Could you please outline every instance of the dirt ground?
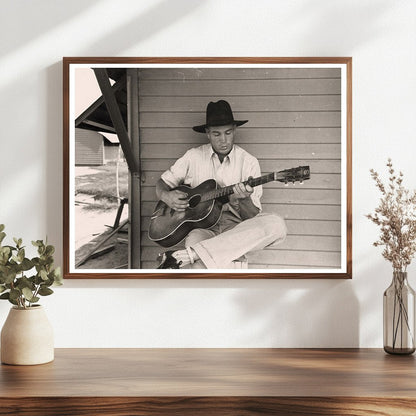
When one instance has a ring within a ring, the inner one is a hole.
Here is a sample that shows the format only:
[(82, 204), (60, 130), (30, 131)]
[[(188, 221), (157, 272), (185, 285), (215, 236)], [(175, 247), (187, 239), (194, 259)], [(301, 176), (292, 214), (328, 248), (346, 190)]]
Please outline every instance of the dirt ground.
[[(125, 241), (128, 239), (127, 228), (127, 224), (121, 231), (116, 233), (97, 249), (98, 252), (107, 248), (111, 248), (111, 251), (93, 258), (88, 259), (86, 262), (78, 266), (79, 269), (123, 269), (127, 268), (128, 260), (128, 246)], [(93, 251), (95, 247), (112, 233), (112, 229), (108, 228), (104, 233), (94, 237), (91, 241), (83, 245), (76, 251), (75, 260), (76, 263)]]
[[(93, 198), (87, 195), (78, 193), (75, 198), (75, 262), (76, 264), (94, 250), (96, 246), (110, 235), (113, 229), (117, 213), (117, 209), (105, 211), (89, 210), (85, 208), (93, 202)], [(113, 247), (112, 250), (95, 258), (92, 258), (76, 268), (85, 269), (106, 269), (127, 268), (128, 258), (128, 247), (126, 243), (128, 237), (126, 225), (118, 232), (99, 247), (97, 251)], [(93, 174), (97, 172), (95, 169), (88, 167), (76, 167), (75, 176), (81, 176)], [(123, 209), (122, 215), (120, 222), (127, 219), (128, 215), (128, 205), (126, 204)]]

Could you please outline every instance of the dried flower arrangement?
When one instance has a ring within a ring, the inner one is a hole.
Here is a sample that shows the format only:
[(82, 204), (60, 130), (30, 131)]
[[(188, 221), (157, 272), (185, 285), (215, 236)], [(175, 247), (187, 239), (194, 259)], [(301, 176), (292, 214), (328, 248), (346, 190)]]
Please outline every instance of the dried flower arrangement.
[(415, 308), (414, 304), (415, 292), (407, 283), (407, 267), (411, 264), (416, 252), (416, 191), (410, 191), (403, 186), (403, 173), (394, 171), (392, 162), (389, 157), (387, 164), (389, 175), (388, 183), (384, 185), (376, 171), (371, 169), (371, 175), (382, 195), (378, 206), (373, 213), (365, 216), (380, 227), (380, 235), (378, 240), (372, 244), (376, 246), (384, 246), (383, 257), (393, 265), (393, 281), (383, 294), (384, 348), (386, 352), (394, 354), (412, 354), (416, 348), (414, 335), (415, 331)]
[(403, 186), (403, 172), (397, 174), (393, 167), (391, 159), (389, 157), (387, 164), (389, 175), (388, 185), (384, 185), (376, 171), (371, 169), (371, 175), (382, 195), (379, 206), (375, 210), (373, 214), (366, 215), (370, 220), (380, 227), (380, 233), (379, 240), (373, 243), (374, 246), (385, 246), (382, 254), (385, 259), (392, 263), (394, 271), (399, 272), (405, 272), (416, 253), (416, 190), (410, 191)]

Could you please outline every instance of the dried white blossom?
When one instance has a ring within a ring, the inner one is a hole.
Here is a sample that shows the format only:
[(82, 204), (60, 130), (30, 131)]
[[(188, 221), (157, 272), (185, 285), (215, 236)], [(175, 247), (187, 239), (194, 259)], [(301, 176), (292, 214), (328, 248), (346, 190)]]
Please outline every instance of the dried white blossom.
[(403, 172), (397, 174), (393, 168), (391, 159), (389, 157), (387, 165), (389, 173), (389, 180), (387, 186), (382, 183), (377, 172), (371, 169), (371, 175), (382, 195), (379, 205), (374, 211), (374, 213), (365, 216), (380, 227), (380, 233), (379, 240), (373, 243), (374, 246), (385, 246), (382, 254), (385, 259), (391, 262), (394, 270), (404, 272), (414, 257), (416, 252), (416, 191), (411, 191), (407, 189), (402, 185), (403, 179)]

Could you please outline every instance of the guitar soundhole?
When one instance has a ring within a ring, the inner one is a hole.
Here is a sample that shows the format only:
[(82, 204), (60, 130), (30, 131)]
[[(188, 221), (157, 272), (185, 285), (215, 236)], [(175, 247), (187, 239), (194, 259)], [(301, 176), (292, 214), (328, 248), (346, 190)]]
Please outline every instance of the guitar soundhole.
[(191, 209), (196, 207), (199, 203), (201, 200), (201, 195), (199, 194), (195, 194), (197, 195), (194, 195), (188, 200), (189, 206)]

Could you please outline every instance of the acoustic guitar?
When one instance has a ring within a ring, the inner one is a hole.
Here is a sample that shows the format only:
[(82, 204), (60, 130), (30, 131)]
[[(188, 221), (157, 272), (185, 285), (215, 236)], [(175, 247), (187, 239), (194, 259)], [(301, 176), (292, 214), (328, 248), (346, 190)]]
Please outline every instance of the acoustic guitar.
[[(162, 201), (158, 202), (151, 217), (148, 234), (150, 240), (154, 241), (164, 247), (170, 247), (175, 245), (185, 238), (192, 229), (199, 228), (209, 228), (215, 225), (220, 218), (224, 197), (232, 194), (234, 185), (223, 187), (219, 187), (217, 183), (214, 179), (209, 179), (194, 188), (184, 185), (174, 188), (187, 194), (189, 206), (185, 211), (177, 211), (171, 208)], [(278, 181), (286, 184), (298, 182), (302, 183), (305, 180), (310, 179), (310, 171), (309, 166), (300, 166), (298, 167), (270, 173), (257, 178), (251, 178), (242, 183), (255, 187), (273, 181)]]

